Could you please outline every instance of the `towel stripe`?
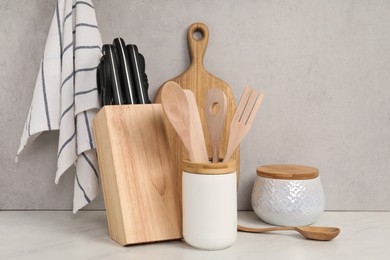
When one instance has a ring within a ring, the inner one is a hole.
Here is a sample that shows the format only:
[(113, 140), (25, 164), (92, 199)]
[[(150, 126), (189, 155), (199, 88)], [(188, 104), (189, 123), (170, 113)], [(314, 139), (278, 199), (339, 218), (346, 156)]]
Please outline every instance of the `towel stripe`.
[(94, 91), (97, 91), (97, 88), (95, 88), (85, 91), (80, 91), (75, 93), (75, 96), (87, 94)]
[(27, 128), (28, 126), (28, 136), (31, 136), (31, 124), (32, 112), (33, 106), (31, 105), (30, 109), (28, 125)]
[(48, 109), (48, 105), (46, 89), (45, 79), (44, 68), (44, 57), (41, 62), (41, 68), (42, 66), (41, 73), (42, 83), (42, 87), (44, 99), (45, 110), (47, 122), (48, 130), (51, 130), (51, 125), (49, 113)]
[(87, 195), (84, 189), (81, 185), (79, 180), (78, 177), (77, 172), (75, 176), (76, 177), (77, 183), (79, 187), (82, 191), (87, 202), (90, 203), (91, 201)]
[(93, 141), (90, 127), (88, 117), (86, 111), (82, 112), (84, 113), (85, 122), (87, 129), (89, 140), (90, 147), (91, 149), (95, 148), (93, 146)]
[(60, 57), (62, 62), (62, 51), (63, 47), (62, 45), (62, 41), (61, 34), (62, 36), (61, 29), (59, 13), (59, 7), (58, 5), (59, 1), (57, 1), (56, 11), (57, 25), (59, 39), (60, 49)]
[(97, 25), (86, 23), (78, 23), (80, 24), (76, 24), (75, 27), (75, 28), (79, 27), (83, 27), (83, 26), (87, 27), (96, 28), (97, 30), (98, 26)]
[(76, 74), (80, 72), (91, 71), (96, 70), (97, 69), (97, 65), (96, 67), (84, 68), (79, 69), (75, 70), (74, 74)]
[(63, 56), (65, 52), (73, 45), (74, 41), (73, 41), (67, 45), (62, 52), (62, 54)]
[(76, 6), (76, 5), (81, 4), (86, 5), (92, 8), (93, 9), (95, 8), (90, 4), (84, 1), (78, 1), (72, 6), (73, 10)]
[(98, 50), (102, 51), (100, 46), (96, 45), (91, 45), (93, 46), (79, 46), (75, 47), (74, 51), (75, 49), (75, 51), (81, 49), (100, 49)]
[(84, 152), (83, 151), (82, 155), (84, 158), (88, 163), (93, 170), (95, 174), (97, 179), (99, 180), (99, 177), (97, 171), (95, 167), (88, 157), (86, 156)]
[(65, 78), (61, 85), (60, 92), (62, 92), (62, 89), (65, 83), (72, 77), (73, 77), (74, 73), (73, 71), (70, 75)]
[(74, 10), (76, 6), (80, 4), (86, 5), (92, 8), (93, 9), (95, 8), (90, 4), (86, 2), (82, 1), (79, 1), (75, 3), (72, 7), (72, 11), (71, 11), (66, 15), (64, 19), (64, 24), (66, 20), (72, 15), (73, 11), (73, 8)]
[(73, 103), (66, 109), (65, 110), (62, 114), (60, 120), (62, 120), (62, 119), (67, 112), (71, 110), (71, 108), (75, 105), (75, 101), (73, 101)]
[(60, 92), (62, 92), (62, 89), (66, 82), (71, 78), (77, 73), (80, 72), (88, 71), (92, 71), (97, 69), (97, 65), (96, 67), (86, 68), (79, 69), (73, 72), (65, 78), (61, 86)]
[(65, 17), (63, 23), (64, 24), (68, 18), (72, 15), (73, 11), (73, 10), (69, 12)]
[(58, 153), (57, 158), (58, 158), (63, 150), (66, 146), (66, 145), (70, 143), (75, 136), (76, 134), (76, 130), (69, 139), (65, 141), (63, 145), (61, 147)]

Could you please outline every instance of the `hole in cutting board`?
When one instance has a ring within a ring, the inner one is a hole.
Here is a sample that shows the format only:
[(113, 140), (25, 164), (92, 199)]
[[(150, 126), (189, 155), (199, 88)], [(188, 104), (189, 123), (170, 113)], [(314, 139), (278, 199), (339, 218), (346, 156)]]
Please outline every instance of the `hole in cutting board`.
[(210, 110), (210, 111), (214, 116), (215, 114), (216, 116), (217, 112), (218, 114), (221, 108), (220, 103), (216, 102), (215, 102), (211, 105)]
[(199, 41), (203, 39), (203, 32), (199, 29), (198, 29), (194, 31), (193, 34), (193, 38), (197, 41)]

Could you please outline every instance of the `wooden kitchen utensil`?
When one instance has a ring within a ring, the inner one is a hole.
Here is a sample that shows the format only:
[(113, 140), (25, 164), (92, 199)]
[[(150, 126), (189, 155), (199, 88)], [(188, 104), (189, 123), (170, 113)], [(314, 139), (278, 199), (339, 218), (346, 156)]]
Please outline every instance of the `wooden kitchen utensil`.
[[(182, 88), (191, 90), (194, 93), (200, 114), (208, 152), (211, 156), (211, 143), (210, 145), (208, 130), (206, 126), (206, 118), (204, 110), (205, 104), (205, 98), (209, 89), (213, 88), (217, 88), (221, 90), (225, 93), (227, 100), (227, 107), (226, 126), (222, 133), (221, 150), (221, 155), (224, 155), (227, 148), (229, 128), (236, 106), (234, 96), (229, 85), (220, 79), (211, 74), (204, 68), (203, 61), (209, 37), (209, 31), (206, 25), (202, 23), (194, 23), (189, 28), (187, 34), (188, 45), (191, 61), (189, 68), (182, 74), (170, 80), (177, 82)], [(177, 156), (174, 159), (177, 165), (181, 164), (182, 159), (188, 159), (186, 154), (182, 152), (183, 148), (180, 143), (180, 141), (172, 126), (167, 121), (167, 127), (170, 146)], [(237, 163), (237, 177), (239, 174), (239, 148), (232, 154)], [(156, 104), (161, 102), (161, 87), (156, 95), (155, 100)], [(194, 39), (194, 33), (200, 33), (203, 37), (200, 39)], [(181, 171), (179, 170), (177, 174), (180, 179)]]
[(190, 161), (196, 162), (200, 158), (196, 158), (196, 151), (195, 154), (192, 148), (192, 144), (190, 122), (190, 117), (189, 106), (186, 95), (183, 90), (176, 82), (171, 81), (164, 84), (161, 95), (161, 103), (165, 113), (166, 113), (167, 117), (178, 134), (187, 150)]
[(261, 91), (256, 98), (256, 90), (247, 87), (244, 91), (240, 99), (238, 106), (231, 123), (230, 128), (229, 138), (227, 151), (225, 156), (223, 162), (228, 162), (231, 158), (234, 151), (248, 132), (255, 117), (257, 111), (262, 101), (263, 97), (263, 93)]
[(205, 140), (201, 121), (198, 108), (196, 102), (195, 97), (192, 91), (184, 88), (184, 92), (186, 96), (189, 107), (190, 123), (190, 129), (191, 143), (193, 151), (197, 153), (195, 157), (200, 160), (196, 162), (205, 162), (203, 163), (209, 162), (209, 160)]
[(212, 162), (214, 163), (218, 162), (219, 156), (218, 158), (222, 132), (225, 124), (227, 105), (226, 97), (223, 91), (215, 88), (211, 88), (207, 93), (205, 104), (205, 109), (204, 107), (206, 117), (209, 134), (210, 142), (212, 149)]
[(273, 231), (290, 230), (294, 230), (298, 232), (306, 238), (313, 240), (327, 241), (332, 239), (336, 237), (340, 232), (340, 229), (335, 227), (329, 227), (307, 226), (296, 227), (292, 226), (281, 227), (259, 228), (251, 228), (245, 227), (238, 225), (238, 230), (240, 231), (254, 233), (260, 233)]
[(163, 120), (165, 116), (160, 104), (150, 104), (146, 105), (104, 106), (98, 113), (93, 122), (94, 135), (96, 143), (103, 193), (110, 237), (121, 245), (125, 245), (159, 241), (177, 239), (182, 238), (182, 223), (181, 196), (178, 192), (179, 188), (176, 165), (172, 162), (171, 153), (166, 134)]

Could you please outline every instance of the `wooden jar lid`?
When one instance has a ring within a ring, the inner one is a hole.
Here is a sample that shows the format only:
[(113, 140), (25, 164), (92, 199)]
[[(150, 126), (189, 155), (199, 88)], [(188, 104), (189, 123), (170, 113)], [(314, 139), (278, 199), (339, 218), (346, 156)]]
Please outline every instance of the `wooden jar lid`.
[(316, 168), (308, 166), (292, 165), (287, 164), (285, 165), (269, 165), (261, 166), (257, 168), (257, 175), (266, 178), (276, 179), (293, 180), (298, 180), (311, 179), (315, 178), (319, 176), (319, 170)]
[(210, 163), (199, 163), (191, 162), (187, 160), (183, 160), (182, 163), (182, 170), (189, 173), (198, 174), (206, 174), (212, 175), (227, 174), (231, 173), (236, 172), (236, 161), (232, 160), (228, 162)]

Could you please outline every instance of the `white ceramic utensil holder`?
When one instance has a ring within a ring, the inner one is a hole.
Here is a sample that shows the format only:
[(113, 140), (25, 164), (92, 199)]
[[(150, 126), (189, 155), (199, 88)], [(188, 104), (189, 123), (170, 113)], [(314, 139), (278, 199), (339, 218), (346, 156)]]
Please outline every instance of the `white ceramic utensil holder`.
[(233, 160), (227, 163), (194, 163), (187, 161), (183, 161), (182, 168), (183, 172), (182, 181), (183, 224), (183, 236), (185, 241), (190, 245), (196, 248), (206, 250), (218, 250), (226, 248), (230, 246), (235, 242), (237, 235), (237, 193), (236, 170), (236, 162)]
[(256, 214), (264, 221), (270, 224), (284, 226), (302, 226), (311, 224), (317, 220), (324, 210), (324, 195), (319, 175), (319, 170), (313, 167), (294, 165), (269, 165), (257, 167), (257, 174), (254, 185), (251, 199), (253, 208)]

